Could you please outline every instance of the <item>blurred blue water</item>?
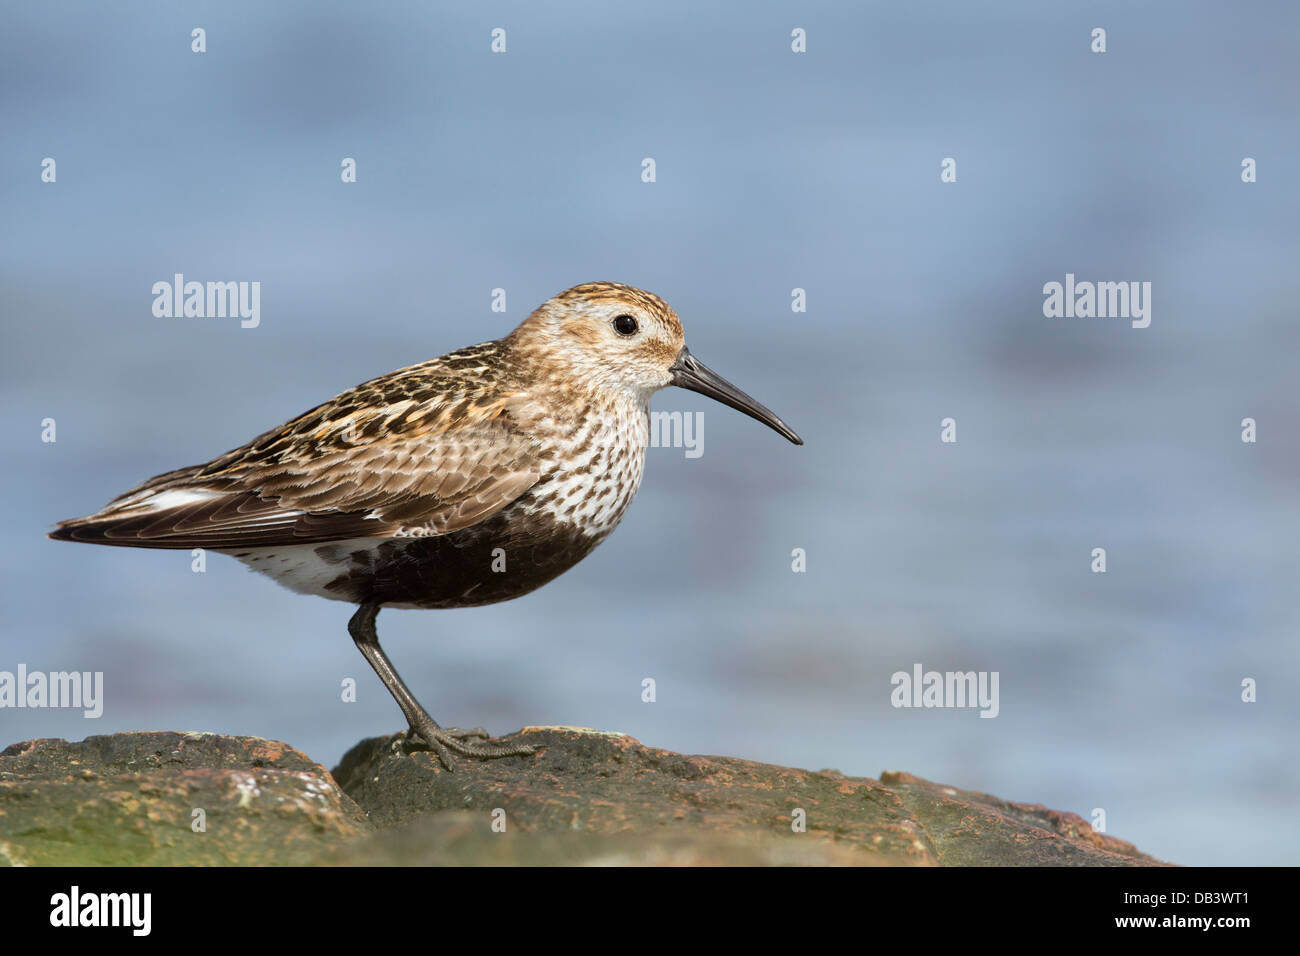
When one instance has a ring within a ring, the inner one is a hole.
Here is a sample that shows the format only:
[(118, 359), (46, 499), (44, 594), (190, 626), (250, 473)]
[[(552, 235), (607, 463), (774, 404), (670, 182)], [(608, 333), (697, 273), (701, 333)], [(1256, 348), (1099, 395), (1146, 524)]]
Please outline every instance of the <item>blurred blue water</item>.
[[(7, 6), (0, 14), (0, 271), (6, 519), (0, 530), (4, 608), (0, 668), (104, 670), (109, 700), (98, 722), (64, 711), (0, 710), (0, 742), (149, 728), (201, 729), (283, 738), (329, 764), (360, 737), (399, 729), (401, 716), (346, 637), (347, 607), (294, 595), (216, 555), (195, 575), (186, 554), (72, 547), (42, 538), (52, 521), (91, 511), (141, 478), (216, 455), (361, 379), (503, 333), (547, 296), (582, 280), (617, 279), (659, 292), (682, 314), (692, 351), (785, 417), (808, 442), (798, 450), (755, 423), (687, 392), (663, 392), (655, 407), (705, 411), (705, 455), (655, 448), (640, 496), (619, 531), (576, 570), (520, 602), (459, 612), (384, 612), (380, 634), (408, 681), (440, 721), (505, 731), (533, 722), (621, 729), (653, 745), (873, 775), (887, 768), (1081, 813), (1104, 807), (1109, 830), (1158, 856), (1189, 864), (1297, 862), (1297, 570), (1296, 304), (1299, 300), (1295, 6), (1255, 4), (1040, 5), (746, 5), (743, 13), (669, 2), (646, 7), (491, 5), (172, 4)], [(1001, 716), (891, 708), (889, 676), (913, 666), (1000, 671)], [(150, 286), (173, 275), (262, 282), (262, 324), (154, 318)], [(1041, 287), (1065, 277), (1153, 282), (1153, 324), (1043, 318)], [(939, 419), (958, 420), (958, 444), (939, 443)], [(1092, 27), (1107, 28), (1109, 53), (1088, 52)], [(1259, 160), (1259, 183), (1239, 181), (1242, 156)], [(358, 183), (338, 182), (342, 157), (358, 159)], [(507, 29), (508, 54), (489, 53), (490, 29)], [(958, 183), (939, 183), (939, 161), (957, 158)], [(339, 682), (359, 680), (360, 702), (342, 705)], [(1242, 678), (1259, 680), (1258, 703), (1239, 702)], [(1258, 444), (1238, 440), (1245, 416), (1259, 420)], [(808, 30), (808, 53), (789, 52), (792, 27)], [(1108, 573), (1088, 572), (1096, 546), (1108, 548)], [(190, 53), (192, 27), (207, 29), (208, 53)], [(494, 287), (508, 289), (507, 315), (489, 311)], [(39, 182), (44, 156), (57, 159), (57, 184)], [(58, 420), (57, 444), (38, 440), (44, 417)], [(808, 312), (790, 312), (791, 288), (807, 289)], [(790, 572), (792, 548), (807, 549), (808, 573)], [(657, 183), (639, 181), (644, 156), (657, 159)], [(657, 679), (657, 703), (640, 702), (645, 676)]]

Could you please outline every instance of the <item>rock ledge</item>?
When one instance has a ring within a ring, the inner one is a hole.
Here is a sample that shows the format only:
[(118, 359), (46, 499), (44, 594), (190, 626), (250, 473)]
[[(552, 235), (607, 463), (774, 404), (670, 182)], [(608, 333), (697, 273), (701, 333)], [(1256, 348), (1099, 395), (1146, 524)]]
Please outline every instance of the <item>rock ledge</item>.
[(370, 738), (354, 746), (331, 773), (299, 751), (272, 740), (211, 734), (154, 732), (91, 737), (79, 742), (40, 738), (0, 751), (0, 865), (605, 864), (1023, 865), (1129, 866), (1163, 865), (1126, 842), (1097, 832), (1080, 816), (945, 786), (899, 772), (885, 772), (879, 780), (782, 767), (723, 757), (689, 756), (645, 746), (627, 735), (569, 727), (529, 727), (505, 739), (539, 745), (536, 755), (490, 761), (461, 760), (456, 774), (446, 773), (428, 751), (409, 749), (399, 737)]

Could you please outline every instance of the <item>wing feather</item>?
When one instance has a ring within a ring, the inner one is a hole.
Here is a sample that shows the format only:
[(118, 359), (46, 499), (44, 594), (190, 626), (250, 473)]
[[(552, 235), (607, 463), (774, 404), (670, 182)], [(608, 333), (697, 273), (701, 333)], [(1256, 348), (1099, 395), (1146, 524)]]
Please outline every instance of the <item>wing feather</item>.
[(538, 445), (521, 429), (512, 412), (527, 397), (520, 391), (497, 387), (468, 392), (461, 376), (412, 375), (426, 366), (418, 366), (366, 383), (209, 463), (163, 474), (118, 497), (97, 514), (60, 523), (50, 537), (133, 547), (239, 549), (368, 537), (444, 534), (476, 524), (517, 500), (542, 477)]

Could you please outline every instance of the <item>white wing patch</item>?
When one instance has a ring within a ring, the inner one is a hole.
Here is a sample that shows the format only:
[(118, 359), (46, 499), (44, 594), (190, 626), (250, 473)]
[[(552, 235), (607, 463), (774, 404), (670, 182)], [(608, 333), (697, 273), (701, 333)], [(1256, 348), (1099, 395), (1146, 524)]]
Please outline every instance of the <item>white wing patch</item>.
[(222, 492), (198, 489), (171, 489), (158, 492), (146, 492), (137, 497), (123, 500), (113, 510), (127, 510), (162, 511), (213, 499), (220, 496)]

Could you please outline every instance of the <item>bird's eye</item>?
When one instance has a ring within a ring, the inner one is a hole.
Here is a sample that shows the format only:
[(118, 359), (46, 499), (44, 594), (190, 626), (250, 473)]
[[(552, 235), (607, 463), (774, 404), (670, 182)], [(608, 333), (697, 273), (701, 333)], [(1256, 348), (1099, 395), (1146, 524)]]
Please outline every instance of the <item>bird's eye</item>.
[(624, 314), (616, 317), (613, 322), (614, 329), (621, 335), (628, 336), (635, 334), (638, 330), (638, 324), (636, 320), (633, 316)]

